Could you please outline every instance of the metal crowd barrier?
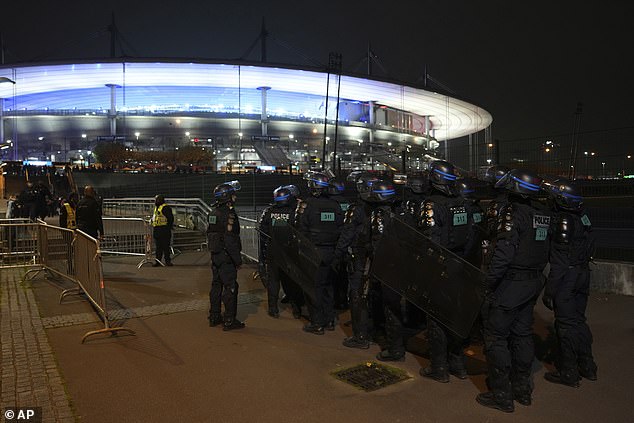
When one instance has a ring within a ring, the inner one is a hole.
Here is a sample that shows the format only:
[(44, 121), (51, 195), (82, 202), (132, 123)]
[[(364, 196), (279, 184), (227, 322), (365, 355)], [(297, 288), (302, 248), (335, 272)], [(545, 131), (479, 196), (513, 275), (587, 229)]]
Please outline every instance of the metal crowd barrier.
[(242, 255), (254, 262), (258, 262), (259, 250), (259, 234), (258, 230), (259, 224), (257, 219), (239, 216), (240, 226), (240, 235), (242, 247)]
[(160, 262), (152, 256), (153, 243), (152, 228), (147, 220), (140, 218), (103, 218), (104, 231), (105, 235), (100, 244), (102, 254), (143, 256), (144, 257), (137, 267), (139, 268), (144, 264), (149, 263)]
[(48, 225), (44, 222), (39, 222), (38, 231), (38, 249), (40, 260), (40, 265), (52, 272), (74, 281), (73, 245), (74, 231), (69, 229)]
[(120, 327), (111, 327), (109, 322), (101, 258), (101, 253), (99, 247), (99, 241), (79, 230), (75, 231), (73, 255), (74, 260), (76, 280), (80, 288), (66, 291), (64, 293), (83, 292), (87, 297), (99, 315), (104, 324), (104, 328), (97, 330), (87, 332), (82, 339), (83, 344), (88, 337), (94, 335), (109, 332), (115, 334), (120, 331), (124, 331), (134, 335), (134, 331), (128, 328)]
[(101, 255), (98, 241), (79, 230), (75, 231), (47, 224), (40, 220), (36, 223), (8, 223), (4, 219), (0, 224), (0, 268), (13, 267), (31, 267), (24, 275), (24, 279), (32, 279), (44, 271), (61, 276), (75, 283), (77, 287), (62, 291), (60, 298), (60, 303), (66, 295), (73, 293), (79, 294), (84, 293), (97, 311), (105, 326), (103, 329), (87, 332), (82, 339), (82, 343), (91, 335), (107, 332), (115, 333), (121, 331), (136, 334), (133, 330), (121, 327), (110, 327), (106, 305), (105, 284), (103, 278)]
[(38, 223), (32, 223), (27, 219), (2, 219), (0, 222), (0, 268), (20, 267), (37, 265), (39, 263), (38, 242)]

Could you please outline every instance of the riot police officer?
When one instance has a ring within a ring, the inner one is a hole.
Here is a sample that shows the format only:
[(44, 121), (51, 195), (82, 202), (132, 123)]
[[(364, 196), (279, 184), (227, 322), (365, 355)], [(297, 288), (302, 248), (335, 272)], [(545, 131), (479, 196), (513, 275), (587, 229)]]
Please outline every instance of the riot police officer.
[(479, 201), (485, 197), (485, 188), (482, 182), (473, 178), (465, 177), (467, 178), (458, 179), (456, 183), (456, 190), (459, 196), (464, 200), (464, 204), (469, 220), (468, 222), (469, 228), (468, 238), (464, 254), (465, 259), (476, 267), (480, 268), (482, 263), (482, 258), (481, 249), (483, 237), (486, 232), (486, 223), (484, 217), (484, 211)]
[(334, 255), (339, 258), (345, 256), (347, 251), (351, 251), (349, 267), (349, 293), (352, 322), (353, 336), (344, 339), (343, 345), (347, 347), (365, 349), (370, 348), (369, 333), (368, 297), (372, 288), (369, 276), (369, 270), (374, 254), (374, 250), (393, 211), (392, 207), (396, 197), (395, 187), (389, 182), (375, 179), (371, 176), (361, 175), (357, 181), (357, 190), (360, 198), (347, 210), (341, 235)]
[(312, 172), (306, 175), (310, 196), (304, 200), (299, 202), (296, 211), (296, 228), (307, 237), (317, 249), (321, 257), (321, 262), (315, 276), (314, 287), (306, 296), (309, 310), (310, 323), (303, 327), (303, 331), (319, 335), (324, 334), (324, 330), (334, 330), (334, 292), (331, 263), (334, 257), (334, 252), (343, 220), (343, 216), (339, 204), (328, 196), (329, 179), (324, 173)]
[(507, 173), (511, 170), (507, 167), (502, 165), (492, 165), (485, 172), (483, 179), (489, 186), (489, 190), (490, 200), (486, 208), (484, 216), (485, 220), (485, 231), (484, 238), (482, 242), (482, 269), (485, 271), (492, 257), (495, 246), (496, 234), (498, 223), (498, 217), (501, 209), (507, 202), (507, 197), (508, 193), (506, 189), (502, 188), (496, 187), (497, 182)]
[(534, 306), (543, 286), (542, 273), (548, 260), (548, 235), (551, 217), (550, 212), (535, 200), (540, 191), (542, 179), (529, 170), (515, 169), (509, 172), (496, 183), (496, 187), (508, 190), (508, 203), (500, 210), (494, 253), (486, 275), (487, 299), (483, 311), (485, 350), (488, 367), (487, 383), (489, 391), (478, 395), (476, 399), (481, 405), (507, 412), (515, 411), (513, 399), (524, 405), (530, 405), (532, 389), (530, 378), (531, 368), (535, 353), (532, 335), (533, 313)]
[[(236, 318), (237, 306), (237, 299), (239, 286), (237, 282), (237, 270), (242, 265), (241, 254), (240, 227), (238, 217), (233, 205), (237, 199), (236, 192), (241, 188), (238, 180), (217, 185), (213, 191), (215, 202), (208, 217), (207, 239), (210, 252), (213, 277), (211, 284), (209, 322), (210, 326), (216, 326), (222, 323), (224, 331), (244, 328), (245, 324)], [(224, 306), (224, 317), (221, 313), (221, 299)]]
[[(470, 233), (469, 223), (473, 218), (468, 212), (463, 198), (457, 195), (456, 190), (457, 171), (454, 165), (446, 161), (432, 161), (429, 166), (430, 194), (423, 204), (419, 226), (431, 240), (463, 258)], [(428, 327), (427, 336), (430, 348), (430, 365), (420, 370), (420, 375), (444, 383), (448, 383), (450, 373), (461, 379), (466, 379), (465, 359), (463, 351), (466, 342), (450, 332), (435, 319), (430, 316), (428, 320)]]
[(412, 226), (416, 226), (421, 210), (421, 206), (428, 193), (429, 183), (428, 178), (428, 174), (424, 173), (408, 174), (404, 199), (400, 213), (406, 223)]
[(291, 281), (281, 275), (279, 269), (274, 262), (272, 251), (270, 251), (271, 227), (291, 225), (294, 219), (299, 191), (295, 185), (277, 187), (273, 192), (273, 203), (264, 210), (261, 217), (259, 226), (260, 238), (260, 247), (259, 270), (260, 276), (267, 290), (268, 306), (268, 315), (275, 318), (279, 318), (279, 309), (278, 305), (280, 282), (283, 281), (284, 291), (289, 298), (293, 308), (293, 315), (298, 318), (301, 314), (301, 304), (297, 298), (296, 287), (290, 288)]
[(559, 348), (559, 356), (556, 363), (557, 371), (545, 373), (545, 380), (572, 387), (579, 387), (581, 377), (591, 380), (597, 380), (597, 368), (592, 353), (592, 334), (586, 322), (585, 312), (588, 298), (590, 273), (588, 265), (592, 258), (594, 245), (591, 222), (583, 208), (583, 199), (579, 190), (575, 184), (565, 179), (558, 179), (550, 185), (549, 193), (553, 201), (554, 214), (553, 233), (550, 252), (550, 269), (543, 298), (544, 305), (554, 311), (556, 332)]
[[(334, 303), (336, 309), (343, 310), (348, 308), (348, 273), (346, 269), (346, 264), (342, 260), (338, 259), (334, 266), (335, 272), (334, 289), (335, 295)], [(342, 181), (335, 179), (331, 179), (328, 191), (329, 196), (338, 203), (344, 216), (351, 205), (351, 202), (344, 196), (345, 186)]]

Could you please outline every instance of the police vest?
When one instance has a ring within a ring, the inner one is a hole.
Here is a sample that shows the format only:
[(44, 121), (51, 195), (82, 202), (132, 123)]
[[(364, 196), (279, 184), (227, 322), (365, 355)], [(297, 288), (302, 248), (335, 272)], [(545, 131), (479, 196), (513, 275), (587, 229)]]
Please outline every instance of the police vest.
[(168, 222), (167, 218), (163, 213), (162, 211), (166, 204), (161, 204), (159, 207), (155, 207), (153, 216), (152, 221), (152, 226), (154, 227), (167, 226)]
[(548, 261), (548, 250), (547, 240), (551, 222), (551, 214), (546, 210), (542, 210), (530, 205), (515, 203), (510, 203), (501, 210), (499, 218), (498, 233), (498, 238), (502, 238), (506, 232), (513, 230), (514, 226), (518, 225), (517, 229), (519, 233), (519, 244), (515, 255), (510, 265), (511, 268), (537, 270), (541, 271)]
[(75, 211), (72, 207), (67, 201), (63, 205), (66, 211), (66, 227), (69, 229), (75, 229), (77, 228)]
[(585, 264), (592, 259), (594, 246), (592, 238), (590, 234), (591, 228), (591, 223), (586, 214), (581, 215), (569, 212), (561, 212), (556, 215), (554, 225), (554, 240), (556, 244), (555, 248), (565, 253), (568, 257), (569, 265), (578, 265)]
[[(450, 250), (454, 251), (462, 249), (467, 242), (469, 231), (469, 221), (473, 219), (470, 218), (465, 206), (464, 199), (457, 197), (446, 197), (439, 195), (433, 195), (424, 201), (420, 216), (419, 225), (424, 231), (435, 242)], [(442, 215), (444, 221), (441, 226), (437, 219), (438, 215)]]

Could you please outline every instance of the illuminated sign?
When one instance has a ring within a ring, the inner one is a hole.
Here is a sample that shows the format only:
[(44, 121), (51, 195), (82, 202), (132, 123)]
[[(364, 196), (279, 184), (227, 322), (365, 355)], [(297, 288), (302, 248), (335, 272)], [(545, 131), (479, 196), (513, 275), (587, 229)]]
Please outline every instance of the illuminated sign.
[(39, 166), (52, 166), (52, 162), (50, 161), (30, 160), (24, 160), (23, 163), (23, 165)]

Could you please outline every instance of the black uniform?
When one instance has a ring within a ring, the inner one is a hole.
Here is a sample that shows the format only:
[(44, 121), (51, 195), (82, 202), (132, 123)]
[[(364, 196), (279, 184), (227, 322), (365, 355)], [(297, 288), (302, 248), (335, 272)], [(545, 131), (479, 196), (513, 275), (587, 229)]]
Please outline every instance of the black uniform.
[[(423, 209), (419, 225), (431, 240), (453, 252), (459, 256), (464, 257), (471, 230), (470, 224), (474, 215), (470, 215), (465, 205), (465, 200), (461, 197), (448, 195), (433, 188), (430, 196), (423, 202)], [(430, 346), (431, 363), (429, 368), (423, 370), (425, 375), (444, 382), (448, 381), (448, 373), (452, 373), (462, 378), (466, 377), (463, 349), (466, 342), (447, 330), (434, 319), (429, 316), (427, 334)]]
[(152, 221), (153, 231), (153, 238), (155, 239), (156, 259), (160, 261), (164, 256), (166, 265), (171, 266), (171, 253), (170, 248), (174, 218), (172, 210), (169, 205), (163, 203), (155, 207)]
[(237, 275), (237, 268), (242, 264), (241, 255), (240, 227), (238, 217), (231, 203), (215, 203), (208, 219), (207, 237), (211, 258), (213, 278), (209, 295), (210, 301), (210, 307), (209, 318), (212, 323), (217, 323), (221, 321), (221, 299), (224, 306), (224, 313), (223, 317), (225, 328), (232, 326), (236, 320), (238, 290)]
[(296, 204), (294, 201), (292, 203), (280, 204), (275, 203), (266, 208), (263, 212), (260, 221), (260, 275), (264, 282), (267, 292), (269, 314), (275, 315), (279, 313), (278, 302), (279, 297), (280, 283), (282, 284), (284, 291), (293, 307), (295, 312), (297, 312), (297, 307), (301, 307), (301, 289), (294, 283), (281, 273), (279, 268), (272, 259), (272, 255), (270, 250), (271, 228), (275, 226), (285, 226), (294, 223)]
[(334, 291), (331, 265), (340, 230), (343, 223), (343, 216), (339, 203), (323, 194), (317, 197), (310, 197), (298, 204), (296, 215), (297, 229), (309, 239), (317, 249), (321, 256), (322, 261), (315, 278), (314, 302), (307, 296), (310, 317), (312, 325), (323, 328), (332, 323), (335, 317), (334, 306)]
[(550, 270), (544, 296), (546, 303), (550, 298), (555, 315), (555, 325), (559, 347), (559, 358), (556, 364), (562, 383), (569, 385), (576, 386), (581, 375), (590, 379), (596, 379), (596, 365), (593, 358), (591, 346), (593, 339), (590, 329), (587, 324), (585, 313), (589, 291), (590, 272), (588, 264), (592, 257), (594, 245), (591, 223), (584, 211), (566, 211), (562, 210), (555, 213), (550, 254)]
[(424, 193), (420, 193), (408, 192), (400, 208), (399, 213), (404, 221), (411, 226), (415, 227), (420, 219), (422, 209), (422, 205), (425, 199), (428, 194)]
[(348, 257), (348, 271), (349, 291), (353, 336), (357, 341), (366, 345), (369, 337), (368, 295), (371, 289), (369, 277), (369, 271), (375, 248), (391, 213), (390, 205), (373, 204), (360, 200), (349, 207), (345, 215), (344, 224), (336, 249), (336, 257)]
[(497, 195), (488, 204), (484, 213), (484, 238), (482, 242), (482, 261), (481, 266), (482, 270), (486, 272), (493, 256), (495, 248), (495, 243), (497, 239), (497, 234), (498, 222), (501, 209), (508, 203), (508, 193), (505, 191), (501, 192), (497, 192)]
[[(347, 260), (341, 260), (338, 264), (336, 270), (334, 285), (335, 289), (334, 300), (335, 308), (340, 309), (347, 309), (349, 297), (348, 299), (349, 284), (347, 266)], [(347, 198), (342, 195), (334, 195), (331, 193), (331, 198), (338, 203), (344, 216), (352, 204)]]
[(77, 225), (77, 229), (81, 230), (94, 238), (98, 238), (104, 235), (101, 207), (98, 201), (94, 197), (86, 196), (77, 203), (76, 213)]
[(482, 393), (483, 398), (491, 398), (506, 411), (513, 411), (513, 398), (523, 403), (530, 404), (531, 389), (530, 378), (531, 367), (534, 357), (534, 347), (532, 335), (533, 313), (534, 306), (542, 288), (542, 272), (548, 260), (548, 244), (547, 240), (551, 217), (549, 211), (535, 201), (513, 194), (509, 194), (508, 202), (501, 210), (499, 215), (495, 249), (487, 274), (488, 301), (483, 309), (485, 351), (489, 369), (487, 383), (493, 397), (487, 397)]

